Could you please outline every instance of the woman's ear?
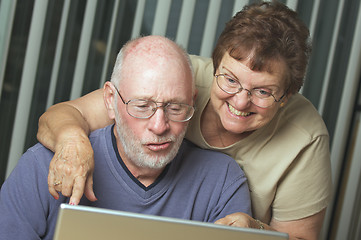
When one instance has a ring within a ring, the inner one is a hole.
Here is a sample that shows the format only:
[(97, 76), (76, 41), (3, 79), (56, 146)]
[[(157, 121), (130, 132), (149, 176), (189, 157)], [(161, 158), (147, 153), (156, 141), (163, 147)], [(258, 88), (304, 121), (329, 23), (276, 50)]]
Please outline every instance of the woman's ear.
[(280, 103), (280, 107), (284, 107), (287, 103), (289, 99), (293, 94), (294, 93), (287, 93), (281, 101)]
[(107, 81), (104, 85), (103, 90), (103, 96), (105, 105), (107, 109), (109, 119), (115, 119), (114, 104), (114, 98), (117, 97), (116, 94), (116, 90), (114, 86), (111, 82)]

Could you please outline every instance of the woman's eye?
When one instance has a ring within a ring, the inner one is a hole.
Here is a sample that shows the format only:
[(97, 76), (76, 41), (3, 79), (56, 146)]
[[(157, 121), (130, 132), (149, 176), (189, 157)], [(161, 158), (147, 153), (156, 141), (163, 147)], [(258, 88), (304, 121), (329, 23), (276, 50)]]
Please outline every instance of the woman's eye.
[(238, 83), (239, 82), (231, 78), (227, 77), (225, 77), (228, 84), (233, 85), (237, 85)]
[(258, 96), (263, 97), (268, 97), (272, 95), (271, 92), (267, 91), (263, 89), (254, 89), (254, 93)]

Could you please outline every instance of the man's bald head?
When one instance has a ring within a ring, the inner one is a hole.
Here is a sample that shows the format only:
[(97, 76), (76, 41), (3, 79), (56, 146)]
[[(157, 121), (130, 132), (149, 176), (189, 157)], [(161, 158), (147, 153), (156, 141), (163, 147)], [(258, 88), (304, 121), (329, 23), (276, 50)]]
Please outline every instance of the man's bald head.
[[(164, 68), (175, 67), (182, 68), (187, 76), (191, 81), (193, 92), (195, 91), (193, 72), (191, 63), (187, 53), (178, 45), (168, 38), (161, 36), (148, 36), (142, 37), (127, 42), (120, 51), (117, 57), (112, 76), (112, 81), (115, 86), (119, 86), (120, 82), (126, 76), (134, 74), (129, 72), (137, 68), (140, 72), (144, 68), (156, 69), (158, 67), (166, 67)], [(173, 72), (169, 72), (170, 77)]]

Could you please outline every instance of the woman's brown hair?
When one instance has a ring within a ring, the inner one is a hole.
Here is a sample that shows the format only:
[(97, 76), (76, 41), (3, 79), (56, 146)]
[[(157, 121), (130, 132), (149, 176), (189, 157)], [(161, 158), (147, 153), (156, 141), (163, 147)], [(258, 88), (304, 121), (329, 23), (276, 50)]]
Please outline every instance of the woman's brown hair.
[(306, 72), (308, 61), (311, 51), (311, 47), (308, 29), (302, 21), (298, 18), (297, 13), (280, 3), (275, 2), (263, 2), (246, 6), (229, 21), (220, 36), (212, 55), (213, 58), (214, 72), (218, 69), (220, 62), (227, 51), (234, 59), (242, 61), (250, 57), (249, 67), (255, 71), (265, 71), (272, 72), (273, 63), (282, 62), (287, 65), (286, 80), (287, 88), (289, 93), (294, 93), (299, 91), (303, 84), (303, 80)]

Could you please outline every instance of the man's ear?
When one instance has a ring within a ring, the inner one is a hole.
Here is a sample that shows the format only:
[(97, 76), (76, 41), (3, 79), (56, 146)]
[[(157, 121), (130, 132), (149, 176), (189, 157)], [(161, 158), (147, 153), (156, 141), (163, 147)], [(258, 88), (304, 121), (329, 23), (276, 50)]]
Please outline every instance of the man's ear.
[(114, 86), (111, 82), (107, 81), (108, 82), (105, 82), (103, 89), (103, 96), (105, 105), (107, 109), (109, 119), (115, 119), (114, 104), (114, 98), (118, 96), (117, 95), (116, 90)]

